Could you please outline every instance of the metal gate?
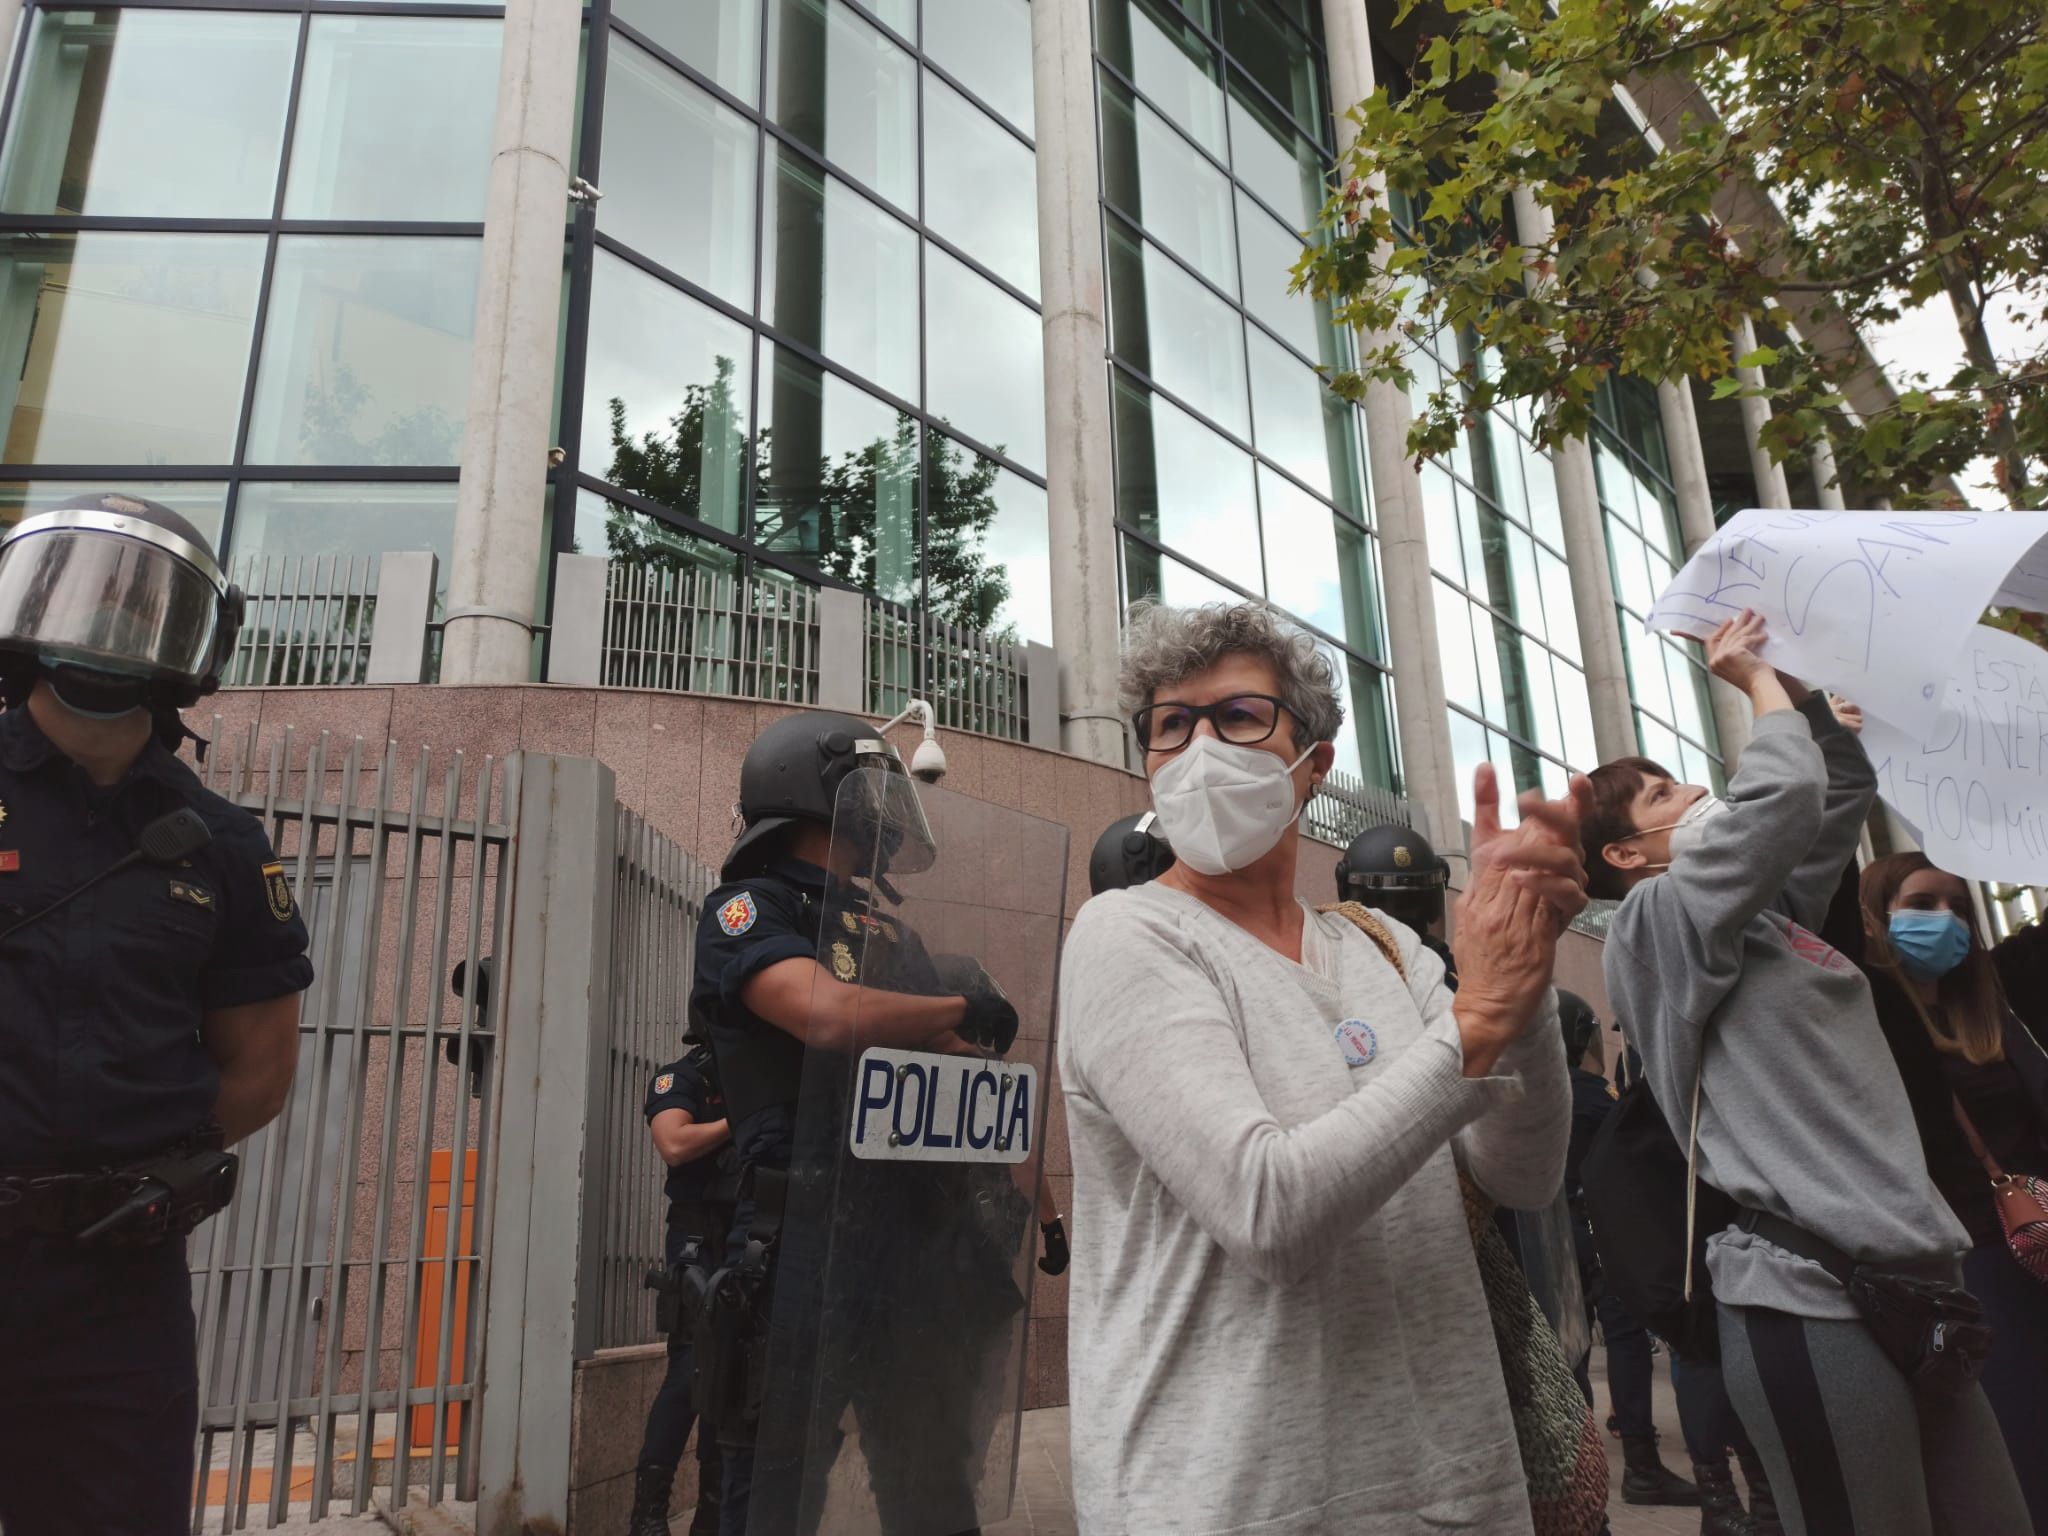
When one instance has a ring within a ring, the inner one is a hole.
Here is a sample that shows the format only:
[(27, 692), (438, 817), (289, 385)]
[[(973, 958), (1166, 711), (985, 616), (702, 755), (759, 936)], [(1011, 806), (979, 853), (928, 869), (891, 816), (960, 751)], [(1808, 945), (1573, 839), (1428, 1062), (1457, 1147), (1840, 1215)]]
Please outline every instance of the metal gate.
[(302, 1001), (299, 1060), (290, 1100), (280, 1118), (241, 1147), (242, 1175), (234, 1203), (194, 1234), (190, 1255), (200, 1351), (200, 1439), (192, 1529), (228, 1531), (366, 1508), (373, 1494), (396, 1509), (417, 1489), (433, 1502), (477, 1498), (478, 1389), (491, 1247), (491, 1182), (506, 989), (450, 983), (458, 964), (473, 978), (507, 946), (520, 761), (398, 760), (394, 745), (367, 761), (361, 740), (337, 750), (325, 734), (302, 753), (287, 729), (259, 762), (254, 726), (237, 752), (216, 749), (205, 774), (209, 785), (260, 817), (288, 871), (311, 934), (316, 981)]

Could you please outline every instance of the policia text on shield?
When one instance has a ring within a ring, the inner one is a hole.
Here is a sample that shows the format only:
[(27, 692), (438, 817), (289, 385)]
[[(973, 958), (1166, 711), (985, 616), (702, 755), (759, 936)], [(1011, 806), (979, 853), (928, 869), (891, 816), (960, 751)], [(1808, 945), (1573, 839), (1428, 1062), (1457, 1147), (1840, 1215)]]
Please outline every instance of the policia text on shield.
[[(698, 1407), (726, 1447), (721, 1530), (736, 1536), (858, 1528), (905, 1536), (951, 1536), (1001, 1513), (1014, 1437), (996, 1431), (1016, 1411), (1039, 1167), (1053, 957), (1063, 900), (1064, 830), (937, 790), (920, 790), (879, 732), (852, 718), (814, 713), (775, 722), (753, 744), (740, 771), (741, 832), (700, 920), (691, 1013), (707, 1025), (743, 1170), (739, 1207), (719, 1268), (684, 1275), (686, 1307), (694, 1309)], [(974, 952), (980, 944), (1046, 1023), (1020, 1042), (1020, 1011)], [(1044, 839), (1048, 857), (1011, 858), (1004, 873), (988, 874), (990, 844)], [(919, 928), (928, 923), (954, 953), (932, 955)], [(999, 902), (984, 895), (983, 881), (1015, 877)], [(842, 1421), (849, 1407), (860, 1436), (843, 1447)]]
[(297, 1047), (298, 995), (311, 981), (306, 935), (282, 869), (256, 819), (206, 790), (172, 752), (187, 735), (177, 712), (214, 688), (239, 626), (242, 606), (199, 533), (170, 509), (120, 496), (90, 496), (20, 522), (0, 542), (0, 997), (7, 999), (0, 1053), (0, 1523), (9, 1535), (158, 1533), (188, 1527), (197, 1403), (195, 1336), (183, 1237), (233, 1193), (235, 1156), (225, 1150), (276, 1116), (290, 1088)]

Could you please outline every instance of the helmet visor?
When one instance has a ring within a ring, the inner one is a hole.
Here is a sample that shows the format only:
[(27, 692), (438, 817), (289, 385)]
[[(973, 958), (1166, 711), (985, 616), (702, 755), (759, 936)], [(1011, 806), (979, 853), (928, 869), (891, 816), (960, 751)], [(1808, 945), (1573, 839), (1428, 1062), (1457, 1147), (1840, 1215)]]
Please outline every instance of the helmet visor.
[(856, 849), (865, 872), (915, 874), (931, 869), (937, 857), (936, 844), (914, 783), (894, 754), (879, 751), (864, 754), (859, 767), (845, 776), (837, 793), (834, 841)]
[(86, 667), (130, 675), (198, 680), (205, 674), (212, 653), (219, 614), (217, 589), (199, 570), (167, 549), (99, 529), (60, 527), (25, 533), (0, 546), (0, 645)]

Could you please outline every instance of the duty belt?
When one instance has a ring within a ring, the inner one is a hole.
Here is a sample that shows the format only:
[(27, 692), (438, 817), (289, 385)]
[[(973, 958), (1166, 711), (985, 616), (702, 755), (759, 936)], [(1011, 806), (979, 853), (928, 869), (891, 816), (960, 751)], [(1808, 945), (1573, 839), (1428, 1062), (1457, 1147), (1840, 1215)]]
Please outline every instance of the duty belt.
[(185, 1235), (232, 1198), (238, 1159), (221, 1149), (219, 1135), (203, 1135), (156, 1156), (119, 1169), (72, 1172), (0, 1170), (0, 1240), (36, 1235), (128, 1246), (146, 1245)]

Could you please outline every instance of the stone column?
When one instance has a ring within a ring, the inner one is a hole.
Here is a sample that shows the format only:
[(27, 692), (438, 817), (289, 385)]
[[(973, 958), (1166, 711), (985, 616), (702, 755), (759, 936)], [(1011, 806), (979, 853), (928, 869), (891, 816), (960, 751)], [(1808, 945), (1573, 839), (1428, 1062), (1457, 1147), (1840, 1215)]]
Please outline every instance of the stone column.
[[(1596, 474), (1591, 443), (1582, 437), (1562, 445), (1551, 455), (1597, 751), (1602, 762), (1640, 752)], [(1549, 241), (1554, 221), (1527, 185), (1515, 187), (1512, 196), (1517, 230), (1524, 245), (1539, 245)]]
[[(1739, 401), (1742, 422), (1760, 506), (1784, 508), (1792, 505), (1783, 466), (1773, 463), (1761, 444), (1759, 434), (1772, 413), (1766, 400), (1745, 395)], [(1730, 338), (1737, 358), (1749, 355), (1758, 345), (1752, 323), (1746, 317)], [(1761, 369), (1738, 367), (1738, 378), (1745, 390), (1762, 387), (1764, 381)]]
[(508, 0), (472, 356), (441, 675), (443, 683), (516, 684), (530, 679), (534, 609), (543, 550), (546, 472), (552, 420), (573, 112), (577, 96), (581, 6), (577, 0)]
[(1847, 509), (1842, 485), (1836, 482), (1838, 468), (1830, 440), (1823, 434), (1815, 439), (1809, 450), (1817, 491), (1818, 504), (1821, 509), (1838, 511)]
[[(1716, 527), (1692, 389), (1683, 380), (1667, 380), (1658, 385), (1658, 398), (1667, 452), (1678, 505), (1678, 519), (1685, 553), (1688, 557), (1712, 536)], [(1738, 754), (1749, 739), (1753, 714), (1747, 700), (1736, 690), (1715, 678), (1709, 685), (1719, 741), (1726, 766), (1732, 773)]]
[(1096, 123), (1096, 78), (1089, 0), (1034, 0), (1031, 14), (1042, 301), (1052, 616), (1059, 657), (1061, 744), (1071, 754), (1118, 766), (1125, 762), (1125, 731), (1116, 707), (1120, 611), (1107, 362), (1108, 340)]
[[(1394, 384), (1370, 384), (1364, 406), (1372, 495), (1378, 536), (1404, 784), (1409, 798), (1425, 805), (1448, 852), (1460, 843), (1461, 814), (1438, 637), (1421, 483), (1405, 444), (1413, 412), (1407, 394)], [(1348, 147), (1350, 134), (1340, 115), (1376, 89), (1364, 0), (1322, 0), (1333, 99)], [(1384, 346), (1385, 337), (1362, 337), (1364, 347)]]

